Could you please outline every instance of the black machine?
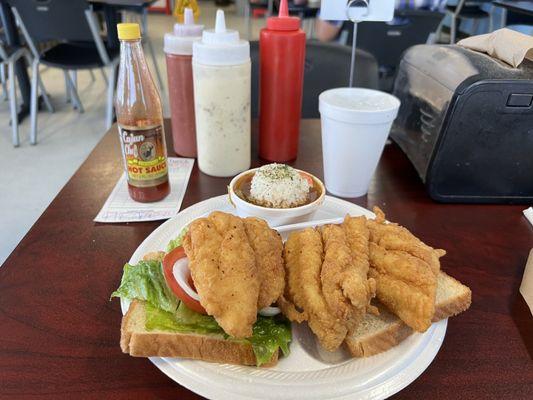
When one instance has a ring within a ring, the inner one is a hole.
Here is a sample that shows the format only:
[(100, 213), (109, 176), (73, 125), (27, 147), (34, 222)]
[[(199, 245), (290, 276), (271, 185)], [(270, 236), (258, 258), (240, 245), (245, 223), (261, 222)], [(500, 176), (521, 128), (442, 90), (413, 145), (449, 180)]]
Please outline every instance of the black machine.
[(410, 48), (405, 54), (400, 64), (394, 87), (394, 94), (402, 101), (399, 113), (391, 132), (391, 137), (408, 156), (434, 200), (452, 203), (533, 203), (533, 63), (525, 59), (519, 68), (514, 68), (487, 55), (462, 48), (458, 46), (422, 45)]

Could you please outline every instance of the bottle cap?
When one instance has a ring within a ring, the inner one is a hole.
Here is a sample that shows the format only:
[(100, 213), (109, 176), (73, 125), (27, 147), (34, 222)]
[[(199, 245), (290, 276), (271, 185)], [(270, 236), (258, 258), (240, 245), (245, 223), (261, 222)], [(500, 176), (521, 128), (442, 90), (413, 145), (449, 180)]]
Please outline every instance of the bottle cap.
[(119, 40), (137, 40), (141, 38), (140, 29), (139, 24), (135, 23), (118, 23), (117, 26), (118, 36)]
[(288, 11), (288, 7), (287, 0), (281, 0), (279, 10), (278, 17), (271, 17), (267, 19), (267, 29), (272, 30), (285, 31), (298, 30), (300, 27), (300, 19), (297, 17), (293, 17), (289, 16)]
[(224, 11), (218, 9), (216, 16), (216, 22), (215, 29), (207, 30), (203, 30), (202, 40), (193, 43), (193, 58), (197, 63), (212, 65), (231, 65), (242, 64), (250, 61), (250, 50), (249, 41), (241, 40), (237, 30), (226, 29)]
[(177, 22), (174, 26), (174, 35), (182, 37), (194, 37), (201, 36), (204, 26), (202, 25), (195, 24), (193, 10), (190, 8), (185, 8), (184, 13), (184, 23), (181, 24)]
[(164, 36), (164, 52), (169, 54), (184, 55), (192, 55), (192, 50), (193, 42), (201, 39), (202, 32), (204, 27), (201, 25), (194, 24), (194, 18), (192, 9), (186, 7), (184, 15), (184, 23), (180, 24), (178, 23), (174, 25), (174, 33), (166, 33)]

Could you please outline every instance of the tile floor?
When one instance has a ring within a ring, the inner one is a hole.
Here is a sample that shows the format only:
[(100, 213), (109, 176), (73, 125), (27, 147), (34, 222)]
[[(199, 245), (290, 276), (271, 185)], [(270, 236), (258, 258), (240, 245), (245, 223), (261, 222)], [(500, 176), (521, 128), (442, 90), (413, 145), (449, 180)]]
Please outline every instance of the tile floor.
[[(72, 109), (71, 105), (66, 103), (64, 81), (61, 71), (53, 69), (42, 69), (42, 78), (56, 110), (53, 115), (43, 111), (38, 114), (38, 144), (34, 146), (29, 145), (29, 122), (27, 118), (20, 126), (21, 146), (14, 149), (11, 143), (11, 129), (9, 125), (9, 109), (8, 102), (0, 102), (0, 157), (3, 166), (0, 170), (0, 185), (3, 189), (0, 193), (0, 265), (1, 265), (105, 133), (104, 114), (105, 83), (99, 71), (95, 71), (96, 80), (93, 82), (89, 73), (85, 71), (78, 74), (79, 94), (85, 109), (83, 115)], [(149, 18), (149, 32), (153, 42), (162, 74), (166, 77), (162, 39), (165, 32), (171, 31), (174, 21), (171, 16), (153, 14)], [(244, 18), (237, 16), (234, 7), (225, 8), (228, 27), (239, 29), (244, 37), (246, 33)], [(215, 6), (211, 3), (201, 2), (201, 22), (210, 28), (214, 23)], [(253, 36), (256, 37), (265, 20), (254, 20), (253, 25)], [(164, 95), (165, 110), (168, 110), (166, 95)]]

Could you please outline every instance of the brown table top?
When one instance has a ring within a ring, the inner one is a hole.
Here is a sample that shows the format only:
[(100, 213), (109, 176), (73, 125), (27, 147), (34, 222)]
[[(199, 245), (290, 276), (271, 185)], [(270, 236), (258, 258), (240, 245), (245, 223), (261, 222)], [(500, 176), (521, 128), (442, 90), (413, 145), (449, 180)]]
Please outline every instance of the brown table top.
[[(148, 360), (122, 354), (119, 345), (121, 313), (118, 300), (109, 301), (110, 294), (119, 284), (123, 265), (146, 236), (159, 226), (160, 222), (124, 224), (97, 224), (92, 221), (110, 193), (122, 171), (116, 128), (113, 127), (58, 195), (0, 269), (0, 398), (5, 399), (135, 399), (139, 398), (190, 399), (199, 397), (170, 380)], [(523, 302), (517, 302), (519, 286), (529, 250), (533, 243), (533, 230), (522, 215), (522, 206), (486, 205), (448, 205), (436, 203), (429, 199), (419, 178), (403, 153), (394, 145), (387, 145), (367, 196), (354, 200), (357, 204), (370, 208), (375, 205), (382, 207), (390, 219), (406, 226), (428, 243), (449, 251), (442, 263), (443, 269), (472, 288), (473, 303), (469, 311), (449, 320), (445, 341), (434, 361), (420, 377), (394, 397), (398, 399), (525, 399), (533, 393), (533, 363), (520, 332), (533, 338), (533, 319)], [(294, 165), (322, 177), (320, 130), (319, 120), (303, 120), (300, 155)], [(204, 199), (225, 193), (228, 180), (204, 175), (195, 166), (183, 204), (184, 208)]]

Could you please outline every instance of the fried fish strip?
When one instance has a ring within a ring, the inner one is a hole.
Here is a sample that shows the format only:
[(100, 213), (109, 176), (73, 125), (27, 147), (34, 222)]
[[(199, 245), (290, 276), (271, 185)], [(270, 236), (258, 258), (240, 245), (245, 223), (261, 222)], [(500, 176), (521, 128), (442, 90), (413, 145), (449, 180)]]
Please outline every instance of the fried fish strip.
[[(352, 270), (354, 275), (352, 279), (357, 282), (355, 286), (359, 288), (359, 292), (361, 297), (359, 302), (360, 308), (364, 304), (367, 311), (378, 314), (378, 309), (370, 304), (371, 299), (375, 297), (376, 287), (376, 281), (368, 276), (370, 267), (369, 254), (369, 243), (370, 233), (366, 225), (366, 218), (362, 216), (358, 217), (352, 217), (347, 214), (342, 225), (345, 233), (347, 244), (350, 249), (353, 260), (353, 266)], [(365, 313), (361, 310), (359, 311)]]
[(251, 246), (254, 251), (260, 284), (258, 303), (257, 305), (259, 309), (269, 306), (277, 300), (282, 295), (285, 285), (285, 274), (282, 255), (283, 249), (283, 244), (280, 236), (275, 230), (271, 229), (265, 221), (257, 218), (249, 217), (243, 220), (247, 236)]
[(341, 320), (332, 314), (322, 293), (320, 274), (322, 267), (323, 247), (320, 233), (316, 229), (309, 228), (304, 230), (291, 233), (285, 244), (284, 252), (287, 281), (284, 295), (278, 303), (287, 317), (294, 321), (307, 320), (310, 328), (314, 332), (322, 346), (329, 351), (337, 349), (343, 341), (347, 333), (347, 328)]
[(405, 228), (396, 224), (386, 223), (384, 214), (379, 208), (373, 207), (377, 219), (366, 221), (370, 232), (370, 261), (371, 265), (370, 276), (376, 280), (377, 286), (377, 298), (408, 325), (416, 331), (423, 332), (430, 326), (435, 309), (435, 299), (437, 275), (440, 269), (440, 263), (439, 258), (446, 254), (444, 250), (434, 249), (426, 245)]
[(191, 274), (200, 298), (200, 302), (210, 316), (214, 317), (227, 334), (236, 338), (244, 338), (252, 335), (252, 327), (257, 317), (257, 305), (259, 293), (259, 281), (254, 252), (248, 241), (244, 224), (240, 218), (224, 213), (217, 212), (212, 214), (207, 218), (200, 218), (191, 223), (183, 244), (184, 248), (189, 259)]
[(345, 231), (341, 225), (324, 225), (321, 230), (322, 238), (324, 245), (324, 258), (321, 272), (322, 292), (330, 311), (345, 324), (348, 330), (354, 330), (366, 312), (368, 304), (366, 284), (367, 280), (366, 274), (363, 278), (359, 274), (346, 239)]

